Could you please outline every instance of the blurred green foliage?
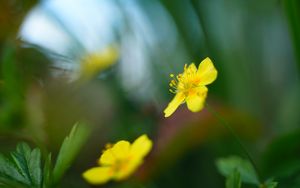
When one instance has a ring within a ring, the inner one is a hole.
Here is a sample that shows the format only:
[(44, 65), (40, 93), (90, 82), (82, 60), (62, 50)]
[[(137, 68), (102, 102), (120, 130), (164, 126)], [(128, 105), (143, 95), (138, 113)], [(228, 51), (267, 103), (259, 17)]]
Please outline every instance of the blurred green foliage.
[(217, 166), (221, 174), (227, 177), (231, 177), (234, 174), (238, 173), (240, 177), (243, 182), (252, 184), (256, 185), (260, 185), (260, 182), (254, 168), (250, 162), (246, 160), (244, 160), (238, 157), (234, 156), (231, 156), (233, 157), (219, 159), (216, 163)]
[(69, 168), (85, 142), (88, 136), (88, 131), (86, 125), (80, 124), (76, 124), (72, 129), (70, 135), (64, 139), (64, 141), (61, 146), (60, 150), (58, 154), (57, 160), (54, 167), (52, 177), (53, 178), (52, 182), (57, 184), (62, 177), (65, 172)]
[[(147, 133), (154, 141), (155, 147), (142, 168), (128, 181), (121, 183), (109, 183), (103, 187), (145, 187), (149, 188), (170, 187), (225, 187), (254, 187), (246, 182), (270, 188), (276, 186), (280, 188), (300, 187), (300, 152), (299, 127), (300, 85), (299, 81), (300, 65), (300, 3), (296, 0), (271, 0), (261, 1), (223, 0), (203, 1), (198, 0), (184, 1), (159, 1), (174, 21), (182, 49), (186, 51), (188, 57), (175, 57), (187, 61), (175, 65), (170, 62), (163, 62), (150, 68), (152, 76), (157, 86), (155, 99), (145, 102), (129, 97), (122, 87), (118, 76), (113, 68), (105, 72), (105, 77), (95, 78), (83, 84), (72, 83), (63, 77), (53, 77), (53, 72), (60, 71), (53, 68), (49, 59), (36, 48), (24, 48), (22, 42), (17, 39), (19, 29), (24, 17), (38, 1), (23, 1), (10, 0), (0, 1), (0, 151), (7, 154), (21, 140), (36, 145), (41, 149), (31, 149), (25, 144), (18, 145), (16, 151), (11, 153), (11, 157), (0, 156), (0, 173), (7, 175), (0, 179), (1, 185), (5, 185), (18, 187), (20, 183), (31, 187), (60, 182), (62, 187), (90, 187), (81, 178), (81, 173), (93, 165), (107, 142), (114, 142), (121, 139), (132, 139), (143, 133)], [(163, 119), (162, 111), (171, 97), (168, 93), (168, 74), (181, 70), (184, 64), (194, 61), (197, 65), (207, 55), (213, 60), (219, 72), (218, 79), (210, 88), (207, 102), (230, 124), (252, 155), (257, 164), (263, 180), (275, 179), (260, 183), (248, 160), (237, 158), (225, 158), (217, 163), (227, 181), (219, 173), (214, 161), (220, 157), (233, 155), (244, 156), (243, 151), (232, 137), (207, 110), (193, 115), (182, 106), (170, 119)], [(82, 119), (92, 131), (87, 139), (87, 130), (73, 130), (70, 136), (63, 141), (74, 123)], [(149, 7), (150, 2), (140, 2), (141, 9), (149, 15), (154, 15), (156, 10)], [(171, 67), (170, 72), (163, 72), (164, 67)], [(58, 156), (54, 167), (52, 156)], [(18, 185), (14, 185), (13, 179), (18, 180)], [(83, 145), (85, 138), (88, 144)], [(47, 151), (52, 151), (50, 156)]]
[(57, 183), (58, 184), (68, 168), (69, 168), (86, 140), (87, 136), (87, 130), (86, 125), (81, 124), (77, 123), (72, 129), (70, 135), (66, 137), (61, 147), (55, 165), (52, 171), (51, 157), (51, 153), (47, 153), (44, 165), (42, 165), (42, 158), (40, 149), (36, 148), (32, 150), (26, 143), (22, 143), (18, 144), (15, 151), (10, 153), (10, 157), (8, 158), (0, 154), (0, 176), (1, 174), (0, 182), (0, 186), (10, 188), (14, 187), (17, 188), (42, 188), (57, 187)]
[(238, 170), (235, 169), (228, 177), (226, 181), (226, 188), (241, 188), (241, 181), (240, 172), (239, 174)]

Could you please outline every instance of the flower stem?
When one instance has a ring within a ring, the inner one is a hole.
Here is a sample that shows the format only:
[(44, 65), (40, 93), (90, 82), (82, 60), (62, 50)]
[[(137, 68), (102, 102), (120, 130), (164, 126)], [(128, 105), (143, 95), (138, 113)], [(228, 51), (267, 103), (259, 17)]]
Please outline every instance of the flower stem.
[(231, 133), (239, 145), (242, 149), (253, 166), (255, 170), (258, 177), (259, 183), (260, 181), (260, 177), (258, 169), (256, 164), (251, 156), (249, 152), (243, 144), (239, 137), (236, 134), (228, 122), (223, 118), (211, 107), (207, 104), (206, 105), (207, 109), (215, 118), (219, 120), (224, 127)]

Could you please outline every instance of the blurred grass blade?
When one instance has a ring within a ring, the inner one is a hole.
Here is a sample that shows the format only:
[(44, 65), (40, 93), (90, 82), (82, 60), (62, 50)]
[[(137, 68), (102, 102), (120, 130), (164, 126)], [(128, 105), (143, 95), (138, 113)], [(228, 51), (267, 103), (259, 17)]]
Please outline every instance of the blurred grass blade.
[(20, 83), (21, 79), (19, 74), (17, 65), (16, 60), (16, 51), (15, 46), (9, 43), (5, 46), (1, 59), (1, 72), (3, 76), (3, 78), (5, 82), (5, 88), (9, 94), (14, 93), (15, 93), (15, 95), (11, 97), (21, 96), (21, 87), (22, 85)]
[(290, 28), (295, 50), (294, 51), (294, 52), (298, 61), (298, 71), (300, 74), (300, 21), (299, 23), (300, 17), (300, 1), (298, 0), (283, 0), (285, 10), (286, 14), (290, 27)]
[(71, 165), (87, 138), (89, 133), (88, 129), (85, 125), (85, 124), (78, 123), (76, 124), (75, 124), (70, 133), (65, 139), (60, 149), (53, 172), (53, 178), (52, 180), (54, 184), (58, 183), (66, 171)]
[(48, 188), (51, 184), (51, 180), (50, 182), (51, 176), (51, 152), (47, 157), (44, 165), (43, 174), (43, 181), (42, 188)]
[(217, 166), (220, 173), (226, 177), (228, 177), (236, 170), (240, 173), (241, 179), (242, 182), (247, 183), (258, 185), (260, 185), (258, 178), (253, 166), (252, 165), (249, 161), (236, 156), (230, 156), (232, 157), (218, 159), (216, 163)]
[(0, 114), (0, 124), (1, 128), (18, 127), (22, 125), (23, 95), (23, 89), (24, 85), (19, 69), (16, 58), (16, 48), (12, 43), (7, 43), (4, 47), (3, 52), (0, 54), (1, 58), (1, 65), (0, 69), (1, 71), (0, 75), (2, 76), (0, 91), (0, 97), (1, 95), (0, 102), (1, 104), (0, 109), (1, 113)]
[(238, 170), (236, 169), (227, 177), (226, 182), (226, 188), (241, 188), (241, 176)]

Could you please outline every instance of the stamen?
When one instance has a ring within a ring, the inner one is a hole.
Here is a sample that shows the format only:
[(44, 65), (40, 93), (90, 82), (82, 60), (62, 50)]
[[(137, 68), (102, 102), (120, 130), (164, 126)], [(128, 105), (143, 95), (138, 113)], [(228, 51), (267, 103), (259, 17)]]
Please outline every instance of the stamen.
[(188, 69), (187, 68), (187, 64), (184, 65), (184, 70)]
[(172, 94), (176, 94), (176, 92), (174, 90), (170, 89), (169, 88), (169, 92), (174, 93)]
[(182, 79), (182, 74), (178, 74), (176, 77), (176, 79), (180, 81), (181, 77)]
[(176, 80), (172, 80), (171, 83), (173, 85), (177, 85), (177, 81)]
[(197, 69), (195, 70), (194, 66), (186, 64), (184, 66), (184, 71), (178, 75), (170, 74), (170, 77), (173, 78), (170, 82), (169, 84), (170, 88), (169, 91), (172, 93), (176, 93), (180, 91), (185, 92), (195, 87), (197, 87), (197, 85), (195, 81), (195, 77), (197, 72)]
[(113, 144), (109, 143), (108, 142), (105, 146), (106, 149), (109, 149), (113, 147)]

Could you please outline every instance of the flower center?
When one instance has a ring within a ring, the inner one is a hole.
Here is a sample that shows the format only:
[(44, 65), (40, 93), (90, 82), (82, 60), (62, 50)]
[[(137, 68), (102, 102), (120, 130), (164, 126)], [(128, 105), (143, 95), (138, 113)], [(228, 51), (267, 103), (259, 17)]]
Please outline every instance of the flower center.
[(114, 165), (113, 166), (113, 171), (116, 173), (121, 172), (125, 170), (127, 166), (130, 161), (130, 157), (128, 157), (130, 156), (126, 157), (123, 159), (116, 160)]
[(172, 87), (168, 90), (172, 93), (176, 93), (181, 92), (185, 93), (185, 95), (187, 95), (192, 92), (193, 92), (193, 90), (199, 86), (199, 79), (197, 75), (197, 68), (196, 70), (191, 67), (190, 65), (188, 68), (185, 64), (184, 71), (182, 74), (178, 74), (175, 78), (174, 74), (170, 74), (170, 77), (173, 78), (170, 83), (169, 86)]

